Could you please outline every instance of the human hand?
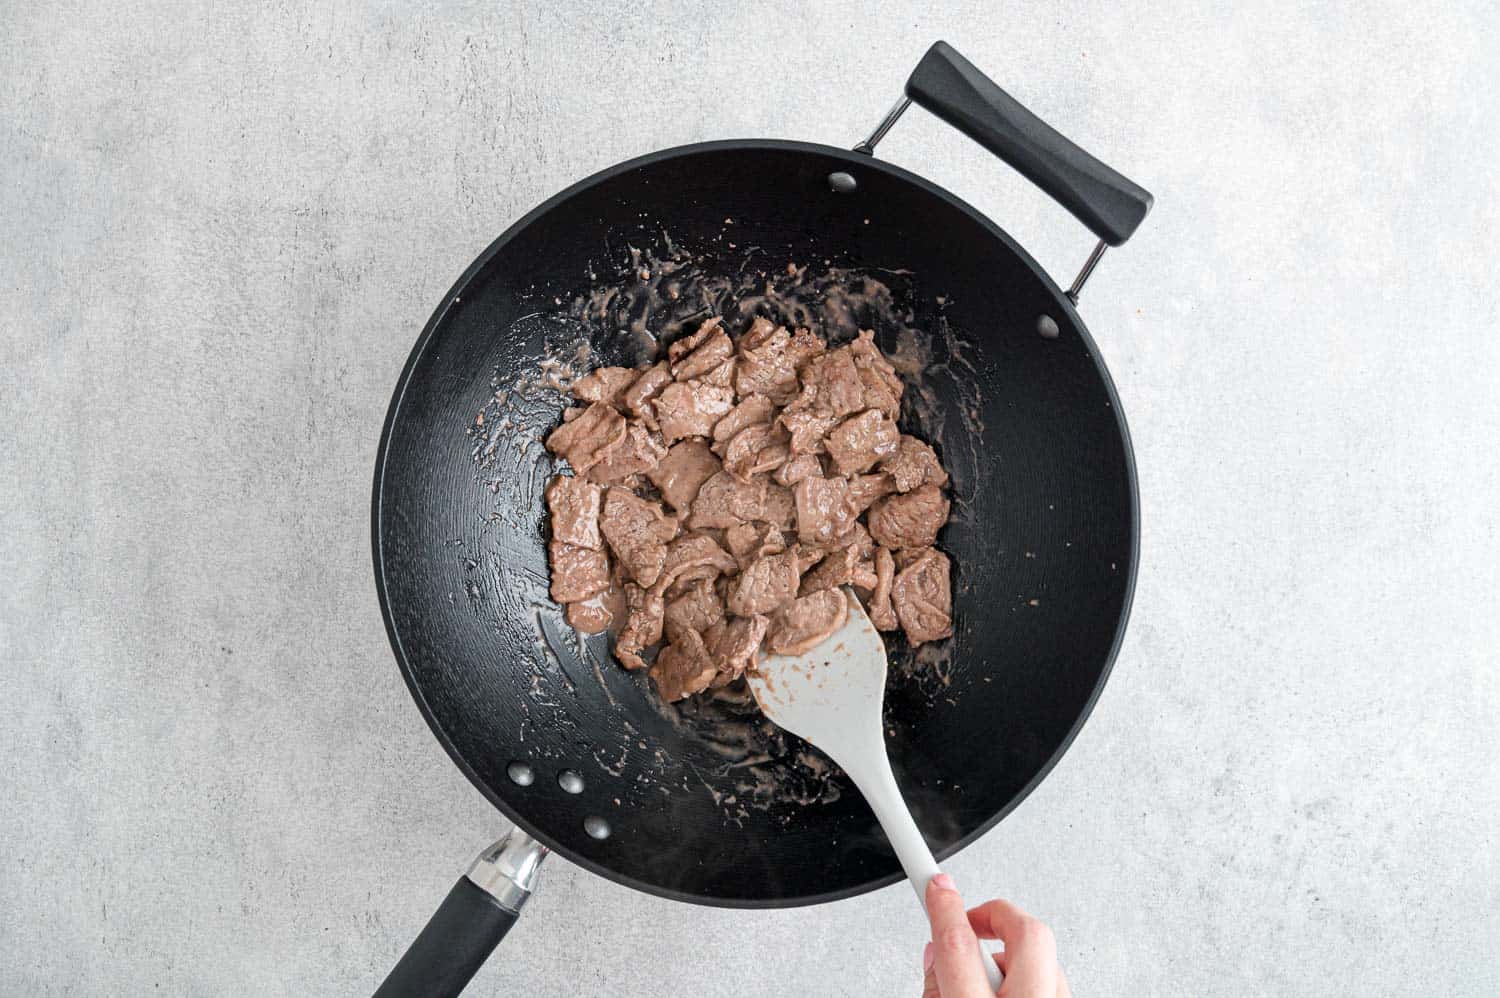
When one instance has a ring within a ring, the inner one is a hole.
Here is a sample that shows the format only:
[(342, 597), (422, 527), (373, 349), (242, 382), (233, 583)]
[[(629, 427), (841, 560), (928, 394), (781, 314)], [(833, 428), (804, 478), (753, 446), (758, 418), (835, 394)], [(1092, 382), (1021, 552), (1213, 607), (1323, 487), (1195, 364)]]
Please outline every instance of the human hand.
[(999, 939), (1005, 944), (1004, 952), (992, 954), (1004, 977), (999, 998), (1072, 998), (1067, 981), (1057, 961), (1055, 939), (1047, 926), (1005, 900), (991, 900), (967, 912), (950, 876), (941, 873), (933, 877), (926, 888), (926, 905), (933, 937), (924, 950), (924, 988), (921, 998), (991, 998), (992, 993), (973, 954), (980, 949), (979, 939)]

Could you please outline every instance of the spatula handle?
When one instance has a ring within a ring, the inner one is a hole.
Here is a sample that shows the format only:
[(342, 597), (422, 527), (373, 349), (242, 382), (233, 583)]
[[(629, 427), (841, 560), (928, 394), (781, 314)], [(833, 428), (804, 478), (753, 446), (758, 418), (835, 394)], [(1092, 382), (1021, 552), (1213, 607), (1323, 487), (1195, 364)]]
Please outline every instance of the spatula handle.
[[(882, 744), (881, 751), (861, 754), (859, 763), (853, 768), (844, 763), (840, 763), (856, 784), (871, 807), (894, 850), (920, 903), (925, 907), (926, 888), (931, 878), (941, 871), (915, 822), (895, 780)], [(980, 948), (975, 948), (992, 991), (1001, 986), (1001, 977), (997, 964)]]

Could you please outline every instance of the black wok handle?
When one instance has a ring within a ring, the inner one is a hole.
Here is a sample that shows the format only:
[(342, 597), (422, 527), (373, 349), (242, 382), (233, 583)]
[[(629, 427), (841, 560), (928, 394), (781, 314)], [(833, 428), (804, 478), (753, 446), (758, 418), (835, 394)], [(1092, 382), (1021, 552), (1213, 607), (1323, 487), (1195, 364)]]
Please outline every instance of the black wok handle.
[(397, 998), (403, 996), (426, 996), (448, 998), (459, 995), (518, 918), (518, 913), (502, 908), (498, 901), (466, 877), (459, 879), (425, 927), (375, 993), (376, 998)]
[(549, 850), (517, 828), (483, 852), (465, 876), (459, 879), (430, 920), (375, 993), (375, 998), (451, 998), (460, 994), (514, 924), (534, 886), (539, 866)]
[(1110, 246), (1124, 244), (1145, 217), (1154, 203), (1152, 195), (1060, 134), (1019, 103), (949, 45), (940, 40), (930, 48), (905, 84), (907, 97), (989, 149), (1061, 204)]

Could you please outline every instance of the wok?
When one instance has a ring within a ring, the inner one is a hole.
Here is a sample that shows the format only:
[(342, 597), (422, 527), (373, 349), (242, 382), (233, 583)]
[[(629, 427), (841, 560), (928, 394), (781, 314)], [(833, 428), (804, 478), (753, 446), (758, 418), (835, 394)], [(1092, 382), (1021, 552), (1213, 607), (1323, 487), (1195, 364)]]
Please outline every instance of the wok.
[[(677, 900), (750, 909), (809, 904), (848, 897), (896, 882), (902, 871), (868, 808), (840, 773), (791, 736), (771, 731), (732, 692), (708, 701), (663, 706), (646, 676), (616, 666), (604, 638), (578, 639), (547, 597), (543, 490), (553, 466), (540, 441), (568, 402), (537, 383), (538, 361), (583, 336), (591, 364), (640, 361), (642, 327), (665, 337), (689, 318), (623, 298), (590, 312), (588, 289), (663, 263), (639, 247), (666, 242), (670, 258), (708, 274), (732, 320), (756, 311), (784, 320), (785, 303), (733, 291), (733, 268), (813, 266), (881, 281), (897, 305), (846, 319), (874, 326), (881, 346), (898, 351), (901, 328), (922, 331), (928, 397), (902, 414), (908, 429), (937, 440), (952, 479), (956, 514), (938, 541), (955, 561), (954, 637), (918, 662), (899, 640), (887, 696), (887, 740), (898, 780), (939, 859), (969, 844), (1017, 806), (1059, 760), (1100, 695), (1125, 627), (1138, 557), (1136, 482), (1124, 416), (1107, 371), (1075, 306), (1078, 291), (1107, 245), (1123, 244), (1151, 207), (1150, 195), (1036, 119), (946, 44), (936, 43), (913, 72), (901, 101), (856, 150), (765, 139), (712, 142), (661, 151), (606, 169), (549, 199), (497, 238), (453, 285), (418, 338), (397, 384), (380, 441), (371, 513), (378, 594), (395, 656), (418, 707), (455, 764), (516, 827), (477, 860), (382, 986), (379, 994), (457, 994), (514, 921), (549, 850), (617, 883)], [(937, 114), (1012, 164), (1093, 230), (1101, 242), (1067, 293), (1008, 234), (949, 192), (871, 153), (911, 101)]]

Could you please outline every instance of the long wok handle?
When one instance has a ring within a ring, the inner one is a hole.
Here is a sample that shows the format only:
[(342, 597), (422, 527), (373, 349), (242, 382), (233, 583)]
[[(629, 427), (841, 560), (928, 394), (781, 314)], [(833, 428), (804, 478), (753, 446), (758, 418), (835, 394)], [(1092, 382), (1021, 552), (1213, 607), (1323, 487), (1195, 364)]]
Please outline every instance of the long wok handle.
[(466, 876), (460, 878), (407, 951), (377, 990), (374, 998), (451, 998), (460, 994), (516, 921), (535, 884), (538, 868), (548, 849), (518, 829), (513, 830), (480, 855)]
[(1060, 134), (1009, 95), (947, 43), (939, 40), (930, 48), (906, 82), (905, 93), (908, 98), (974, 139), (1006, 162), (1056, 200), (1109, 245), (1120, 246), (1130, 237), (1152, 207), (1154, 196)]

